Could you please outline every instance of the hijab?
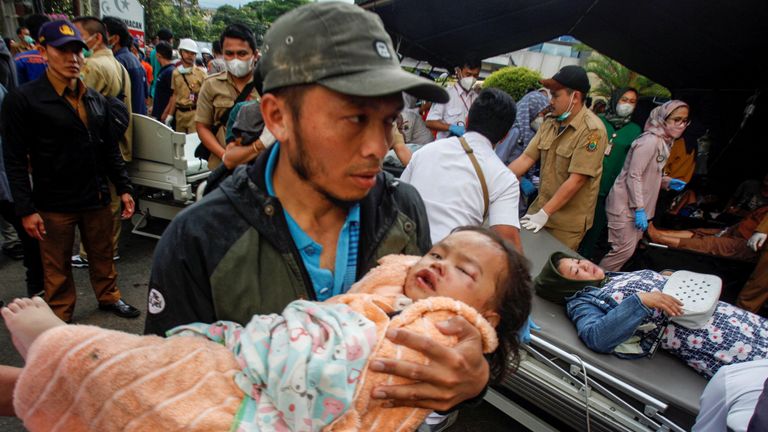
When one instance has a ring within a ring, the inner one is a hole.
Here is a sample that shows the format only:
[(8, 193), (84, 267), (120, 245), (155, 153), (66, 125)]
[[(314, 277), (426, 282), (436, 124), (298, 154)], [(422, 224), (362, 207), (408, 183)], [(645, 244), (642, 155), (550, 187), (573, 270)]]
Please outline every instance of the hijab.
[(613, 92), (604, 115), (606, 120), (613, 125), (614, 129), (619, 130), (631, 121), (632, 113), (627, 116), (621, 116), (616, 112), (616, 108), (622, 96), (628, 91), (632, 91), (639, 96), (637, 90), (631, 87), (622, 87)]
[[(495, 150), (500, 159), (506, 164), (510, 163), (520, 155), (536, 133), (530, 126), (531, 123), (541, 111), (549, 105), (547, 97), (537, 90), (530, 92), (523, 96), (517, 104), (517, 109), (515, 121), (504, 139), (496, 146)], [(517, 146), (518, 142), (520, 142), (521, 146)]]
[(557, 265), (561, 259), (566, 258), (580, 259), (562, 252), (555, 252), (549, 258), (539, 274), (534, 280), (534, 287), (535, 291), (538, 296), (555, 303), (565, 305), (565, 298), (571, 296), (589, 286), (599, 287), (603, 285), (605, 279), (595, 280), (570, 280), (563, 276), (559, 271)]
[(649, 133), (653, 134), (661, 138), (666, 142), (668, 146), (671, 146), (675, 138), (668, 130), (666, 122), (667, 117), (676, 109), (682, 107), (688, 107), (688, 104), (679, 100), (671, 100), (655, 108), (651, 111), (650, 115), (645, 124), (643, 135)]

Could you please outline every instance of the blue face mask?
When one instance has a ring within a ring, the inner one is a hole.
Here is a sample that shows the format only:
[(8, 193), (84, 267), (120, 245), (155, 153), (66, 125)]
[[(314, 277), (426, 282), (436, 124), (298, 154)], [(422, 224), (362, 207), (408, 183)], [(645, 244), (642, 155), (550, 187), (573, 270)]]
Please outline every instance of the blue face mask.
[(562, 122), (566, 120), (571, 114), (571, 111), (573, 103), (573, 99), (575, 94), (575, 92), (571, 94), (569, 105), (566, 111), (561, 114), (561, 115), (557, 116), (557, 121)]

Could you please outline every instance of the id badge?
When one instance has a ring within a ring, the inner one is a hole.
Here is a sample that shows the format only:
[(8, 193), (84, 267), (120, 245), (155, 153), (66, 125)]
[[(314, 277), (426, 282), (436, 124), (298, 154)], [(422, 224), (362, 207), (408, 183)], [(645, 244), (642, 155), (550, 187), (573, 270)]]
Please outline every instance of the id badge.
[(190, 102), (195, 103), (196, 99), (196, 94), (192, 93), (190, 93), (188, 98)]

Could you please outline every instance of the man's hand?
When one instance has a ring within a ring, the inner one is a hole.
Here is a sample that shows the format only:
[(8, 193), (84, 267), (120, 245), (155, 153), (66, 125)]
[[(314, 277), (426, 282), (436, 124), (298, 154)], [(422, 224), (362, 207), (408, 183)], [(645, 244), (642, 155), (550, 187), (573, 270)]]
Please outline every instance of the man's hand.
[(444, 334), (457, 336), (458, 344), (452, 348), (437, 344), (431, 339), (406, 330), (390, 330), (386, 336), (393, 342), (413, 349), (422, 353), (430, 360), (427, 366), (400, 360), (377, 358), (370, 365), (372, 371), (387, 373), (415, 380), (414, 384), (390, 386), (380, 386), (373, 389), (372, 395), (373, 399), (390, 399), (384, 406), (410, 406), (442, 411), (447, 410), (466, 400), (470, 399), (480, 394), (489, 381), (489, 367), (482, 354), (482, 340), (478, 330), (460, 316), (437, 324), (438, 329)]
[(655, 309), (659, 309), (671, 317), (683, 315), (683, 308), (682, 310), (683, 303), (676, 298), (658, 291), (654, 291), (652, 292), (638, 292), (636, 293), (638, 297), (645, 306)]
[(757, 252), (761, 249), (765, 242), (768, 234), (764, 233), (756, 232), (747, 240), (747, 246), (755, 252)]
[(39, 213), (33, 213), (22, 218), (22, 224), (25, 230), (29, 236), (43, 242), (46, 232), (43, 220)]
[(120, 198), (123, 206), (123, 210), (121, 214), (121, 219), (129, 219), (134, 213), (135, 208), (135, 204), (133, 199), (130, 193), (125, 193), (120, 196)]
[(451, 124), (448, 129), (451, 135), (458, 137), (464, 136), (465, 132), (465, 127), (461, 125), (457, 124)]
[(520, 219), (521, 224), (525, 229), (532, 230), (536, 233), (540, 231), (546, 224), (550, 216), (542, 208), (540, 211), (534, 214), (527, 214)]

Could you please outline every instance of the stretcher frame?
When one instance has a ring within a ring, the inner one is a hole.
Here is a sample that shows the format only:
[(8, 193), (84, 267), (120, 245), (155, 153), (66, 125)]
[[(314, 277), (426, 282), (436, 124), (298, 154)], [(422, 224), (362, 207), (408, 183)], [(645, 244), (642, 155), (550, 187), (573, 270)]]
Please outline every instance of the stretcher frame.
[(128, 163), (128, 173), (134, 186), (142, 190), (137, 197), (136, 212), (132, 221), (133, 226), (132, 233), (151, 238), (160, 239), (157, 234), (144, 230), (150, 218), (160, 219), (170, 221), (182, 210), (201, 198), (204, 184), (210, 173), (206, 161), (194, 157), (195, 148), (201, 143), (196, 133), (188, 134), (177, 132), (151, 117), (136, 114), (132, 114), (133, 130), (133, 160)]

